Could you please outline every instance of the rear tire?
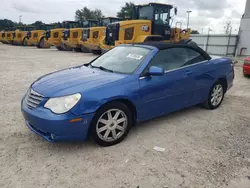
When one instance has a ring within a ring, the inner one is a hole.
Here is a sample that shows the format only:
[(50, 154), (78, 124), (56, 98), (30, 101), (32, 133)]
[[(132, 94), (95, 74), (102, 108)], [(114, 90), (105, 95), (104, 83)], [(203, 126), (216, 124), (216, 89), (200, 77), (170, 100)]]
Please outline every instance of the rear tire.
[(243, 73), (243, 76), (247, 78), (249, 78), (249, 75)]
[(106, 146), (104, 147), (115, 145), (121, 142), (128, 134), (132, 126), (133, 122), (131, 112), (127, 106), (125, 104), (117, 102), (113, 102), (104, 106), (99, 110), (98, 110), (93, 119), (91, 123), (90, 132), (90, 134), (92, 138), (95, 143), (101, 146)]
[(56, 47), (56, 48), (58, 51), (62, 51), (64, 50), (60, 47)]
[(213, 110), (218, 108), (221, 104), (223, 101), (226, 89), (224, 83), (222, 81), (218, 81), (211, 87), (207, 101), (203, 104), (203, 106), (204, 108)]
[(91, 51), (87, 48), (83, 46), (81, 46), (81, 51), (84, 53), (90, 53)]
[(77, 52), (82, 52), (80, 48), (74, 48), (74, 51)]
[(101, 55), (102, 53), (102, 51), (100, 50), (92, 50), (92, 53), (96, 55)]

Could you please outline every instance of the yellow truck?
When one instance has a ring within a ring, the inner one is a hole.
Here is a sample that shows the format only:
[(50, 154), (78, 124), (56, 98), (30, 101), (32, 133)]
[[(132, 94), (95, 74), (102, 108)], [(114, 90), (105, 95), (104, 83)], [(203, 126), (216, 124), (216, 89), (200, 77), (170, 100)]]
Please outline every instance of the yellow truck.
[(63, 38), (67, 38), (67, 34), (69, 33), (65, 32), (66, 30), (71, 28), (75, 28), (79, 27), (80, 22), (70, 21), (64, 21), (60, 26), (59, 28), (48, 30), (46, 32), (46, 38), (49, 44), (56, 47), (59, 51), (70, 51), (73, 49), (67, 46), (62, 43)]
[(95, 27), (101, 24), (100, 23), (98, 20), (97, 20), (90, 19), (86, 20), (82, 23), (79, 24), (79, 27), (68, 29), (64, 30), (64, 34), (62, 38), (62, 45), (69, 48), (74, 49), (74, 51), (79, 52), (83, 51), (82, 50), (81, 47), (79, 43), (82, 39), (85, 28), (90, 28)]
[[(170, 15), (173, 6), (168, 4), (154, 3), (150, 3), (145, 5), (138, 5), (134, 7), (133, 14), (133, 20), (122, 21), (118, 23), (112, 23), (107, 26), (105, 40), (100, 41), (100, 46), (103, 52), (105, 52), (116, 46), (121, 44), (134, 43), (138, 43), (156, 41), (175, 42), (179, 42), (183, 40), (186, 40), (190, 38), (190, 29), (186, 29), (182, 30), (183, 29), (177, 27), (171, 28), (171, 21), (172, 19)], [(177, 14), (177, 8), (175, 8), (173, 13)]]
[(3, 40), (5, 36), (5, 33), (3, 29), (0, 33), (0, 42), (3, 42)]
[(52, 24), (43, 24), (36, 29), (38, 30), (28, 31), (27, 34), (27, 45), (30, 46), (37, 46), (37, 48), (49, 48), (50, 46), (51, 45), (47, 42), (46, 35), (46, 31), (52, 29), (54, 29), (56, 26)]
[(2, 31), (1, 35), (2, 37), (1, 42), (5, 44), (12, 44), (13, 38), (13, 31), (15, 31), (15, 28), (7, 28), (3, 31)]
[(81, 40), (78, 42), (78, 46), (80, 47), (82, 52), (86, 53), (91, 52), (95, 54), (101, 54), (100, 41), (102, 41), (105, 39), (106, 33), (106, 26), (112, 23), (121, 21), (121, 19), (120, 18), (110, 17), (106, 17), (101, 20), (101, 26), (97, 27), (94, 27), (84, 28)]
[(18, 30), (15, 30), (12, 34), (13, 39), (12, 42), (13, 45), (20, 45), (27, 46), (27, 34), (29, 31), (36, 30), (36, 27), (34, 26), (22, 26), (15, 28)]

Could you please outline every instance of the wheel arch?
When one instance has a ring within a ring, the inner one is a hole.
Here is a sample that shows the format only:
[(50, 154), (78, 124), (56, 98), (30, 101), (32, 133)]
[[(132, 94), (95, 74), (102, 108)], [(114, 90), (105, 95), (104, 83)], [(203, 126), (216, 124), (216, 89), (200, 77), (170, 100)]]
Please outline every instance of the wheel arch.
[(114, 99), (106, 102), (101, 105), (96, 111), (97, 111), (107, 105), (114, 102), (118, 102), (123, 104), (127, 106), (131, 112), (133, 119), (133, 124), (135, 124), (137, 120), (137, 110), (135, 105), (131, 100), (124, 98), (116, 98), (118, 99)]
[(41, 41), (41, 40), (45, 38), (45, 36), (41, 36), (39, 39), (39, 44)]
[(228, 85), (227, 80), (225, 76), (221, 77), (216, 81), (218, 81), (222, 82), (224, 88), (224, 92), (225, 94), (228, 88)]

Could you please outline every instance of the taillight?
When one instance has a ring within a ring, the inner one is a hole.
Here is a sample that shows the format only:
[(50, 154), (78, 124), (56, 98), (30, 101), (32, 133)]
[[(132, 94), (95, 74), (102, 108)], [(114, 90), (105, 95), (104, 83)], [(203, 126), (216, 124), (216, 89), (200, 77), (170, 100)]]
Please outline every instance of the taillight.
[(232, 62), (231, 65), (232, 69), (233, 79), (235, 78), (235, 74), (234, 65)]

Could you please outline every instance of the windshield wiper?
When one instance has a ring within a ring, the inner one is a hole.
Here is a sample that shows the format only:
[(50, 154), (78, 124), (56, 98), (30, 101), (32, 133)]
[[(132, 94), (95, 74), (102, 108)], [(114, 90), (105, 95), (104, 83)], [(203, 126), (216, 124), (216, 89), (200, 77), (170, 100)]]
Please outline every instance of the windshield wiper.
[(95, 66), (91, 65), (92, 68), (97, 68), (104, 71), (111, 72), (113, 73), (114, 71), (101, 66)]

